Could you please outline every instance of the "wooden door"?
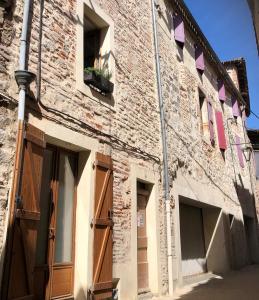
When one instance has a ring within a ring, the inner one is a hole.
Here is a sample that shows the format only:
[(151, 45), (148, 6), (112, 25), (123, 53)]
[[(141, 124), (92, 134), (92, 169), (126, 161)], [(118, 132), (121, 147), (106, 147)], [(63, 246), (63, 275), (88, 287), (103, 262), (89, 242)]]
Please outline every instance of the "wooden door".
[(40, 217), (40, 193), (42, 173), (43, 157), (45, 145), (45, 137), (43, 132), (28, 124), (26, 128), (21, 176), (21, 183), (20, 196), (16, 204), (15, 210), (14, 233), (13, 237), (10, 275), (8, 293), (8, 299), (22, 299), (24, 300), (35, 299), (34, 288), (34, 274), (37, 233)]
[(75, 216), (76, 188), (76, 181), (77, 159), (76, 154), (66, 151), (62, 149), (58, 149), (57, 153), (56, 170), (56, 178), (53, 184), (53, 211), (50, 222), (49, 235), (50, 246), (49, 249), (49, 263), (51, 270), (50, 293), (50, 298), (52, 299), (58, 297), (71, 296), (73, 292), (74, 256), (74, 238)]
[(146, 210), (148, 199), (148, 191), (138, 189), (137, 202), (137, 248), (138, 270), (138, 290), (139, 292), (143, 291), (148, 290), (149, 286), (148, 271), (148, 259), (147, 254), (148, 246), (147, 229), (146, 214)]
[(95, 166), (96, 170), (95, 189), (94, 218), (92, 224), (94, 232), (94, 250), (93, 273), (93, 285), (91, 289), (91, 293), (94, 299), (110, 299), (112, 296), (112, 290), (113, 286), (112, 281), (112, 233), (113, 223), (112, 216), (113, 194), (113, 179), (112, 162), (111, 157), (98, 153), (97, 152)]
[(35, 281), (35, 293), (38, 299), (55, 299), (73, 295), (74, 254), (74, 224), (75, 218), (76, 184), (77, 154), (52, 146), (48, 146), (45, 152), (44, 159), (44, 167), (41, 194), (41, 209), (42, 213), (38, 231), (37, 249), (36, 256)]
[(45, 151), (44, 156), (43, 164), (44, 166), (42, 176), (41, 191), (40, 200), (41, 218), (39, 223), (36, 253), (35, 280), (34, 287), (36, 299), (45, 299), (46, 289), (50, 276), (50, 270), (48, 262), (49, 241), (49, 237), (50, 217), (52, 213), (53, 205), (53, 192), (52, 188), (53, 184), (53, 175), (55, 172), (55, 154), (54, 150), (48, 147)]

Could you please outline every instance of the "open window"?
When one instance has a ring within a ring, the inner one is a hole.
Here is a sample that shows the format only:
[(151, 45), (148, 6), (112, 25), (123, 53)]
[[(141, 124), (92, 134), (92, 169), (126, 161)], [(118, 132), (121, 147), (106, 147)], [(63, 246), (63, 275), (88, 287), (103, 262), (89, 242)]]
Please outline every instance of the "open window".
[(100, 68), (100, 42), (101, 30), (96, 27), (90, 20), (86, 19), (86, 24), (84, 34), (84, 67), (87, 68)]
[(109, 26), (107, 23), (92, 10), (86, 6), (84, 13), (84, 80), (86, 84), (104, 94), (111, 93), (113, 92), (113, 84), (110, 80), (112, 75), (109, 64), (110, 49), (107, 45)]
[(200, 131), (203, 136), (207, 138), (209, 138), (209, 129), (208, 114), (208, 110), (206, 98), (203, 92), (199, 89), (199, 106), (200, 124)]
[(115, 68), (114, 51), (114, 22), (98, 5), (95, 0), (83, 0), (77, 2), (77, 13), (78, 17), (77, 28), (77, 38), (76, 61), (76, 84), (78, 89), (87, 96), (96, 97), (104, 101), (111, 100), (114, 87)]

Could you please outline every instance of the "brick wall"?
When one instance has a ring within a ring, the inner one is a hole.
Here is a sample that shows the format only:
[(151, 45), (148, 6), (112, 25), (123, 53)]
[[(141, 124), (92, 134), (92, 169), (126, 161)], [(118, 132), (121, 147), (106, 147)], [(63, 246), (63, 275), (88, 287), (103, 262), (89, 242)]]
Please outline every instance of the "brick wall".
[[(115, 48), (115, 105), (104, 104), (98, 94), (88, 97), (76, 88), (76, 29), (78, 25), (75, 0), (65, 2), (45, 0), (43, 20), (42, 45), (42, 65), (41, 100), (45, 107), (35, 104), (36, 88), (35, 82), (31, 87), (30, 97), (27, 101), (29, 112), (39, 118), (47, 118), (80, 133), (94, 137), (100, 141), (100, 151), (110, 151), (110, 144), (114, 163), (114, 263), (130, 262), (129, 252), (131, 235), (131, 193), (129, 177), (131, 171), (130, 166), (132, 162), (151, 169), (161, 169), (161, 155), (160, 126), (156, 84), (150, 1), (116, 0), (96, 0), (97, 4), (113, 19), (115, 26), (114, 40)], [(172, 10), (171, 4), (161, 2), (162, 15), (159, 19), (159, 40), (161, 60), (163, 91), (166, 115), (170, 179), (172, 202), (173, 225), (177, 224), (173, 204), (176, 199), (173, 192), (179, 175), (196, 182), (200, 190), (205, 189), (209, 193), (219, 196), (200, 200), (208, 204), (223, 207), (226, 212), (232, 212), (242, 220), (242, 213), (234, 182), (249, 191), (249, 180), (247, 168), (240, 169), (235, 149), (230, 146), (234, 141), (233, 136), (228, 134), (228, 129), (239, 134), (244, 139), (241, 119), (228, 125), (227, 121), (232, 115), (230, 94), (227, 90), (224, 121), (228, 147), (224, 160), (218, 148), (217, 136), (215, 148), (200, 134), (198, 112), (198, 87), (202, 87), (216, 109), (222, 110), (217, 97), (216, 72), (206, 59), (206, 71), (201, 78), (196, 71), (194, 60), (193, 35), (187, 32), (186, 44), (182, 51), (171, 37), (166, 12)], [(14, 71), (18, 67), (19, 40), (21, 29), (23, 2), (17, 1), (9, 12), (4, 15), (0, 35), (0, 91), (18, 100), (18, 92), (14, 77)], [(3, 142), (0, 147), (0, 162), (1, 166), (0, 181), (1, 222), (0, 227), (0, 245), (3, 244), (2, 236), (5, 220), (8, 191), (10, 187), (15, 144), (16, 113), (14, 104), (4, 104), (0, 105), (1, 113), (0, 117), (5, 127), (0, 132)], [(162, 186), (159, 181), (160, 243), (161, 281), (163, 293), (167, 291), (167, 279), (166, 234)], [(39, 5), (36, 1), (33, 7), (31, 36), (29, 52), (29, 70), (37, 74), (39, 31)], [(174, 258), (178, 257), (176, 250), (175, 233), (179, 228), (175, 225), (172, 230)]]

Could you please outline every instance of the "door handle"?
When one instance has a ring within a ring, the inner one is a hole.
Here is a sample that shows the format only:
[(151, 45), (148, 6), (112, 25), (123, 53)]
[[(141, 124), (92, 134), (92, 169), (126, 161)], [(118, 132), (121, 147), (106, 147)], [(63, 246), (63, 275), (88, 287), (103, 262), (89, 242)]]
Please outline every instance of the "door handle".
[(55, 229), (53, 228), (49, 228), (49, 239), (54, 239), (55, 237)]

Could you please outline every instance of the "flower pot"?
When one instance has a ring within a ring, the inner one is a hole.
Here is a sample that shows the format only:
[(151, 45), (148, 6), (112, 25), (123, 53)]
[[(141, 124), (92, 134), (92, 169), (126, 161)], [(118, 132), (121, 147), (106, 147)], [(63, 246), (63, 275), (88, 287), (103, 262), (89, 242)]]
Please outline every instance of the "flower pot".
[(84, 73), (84, 83), (95, 88), (101, 92), (106, 94), (111, 93), (113, 92), (114, 84), (104, 77), (104, 76), (96, 74), (95, 72), (90, 72), (92, 73)]

